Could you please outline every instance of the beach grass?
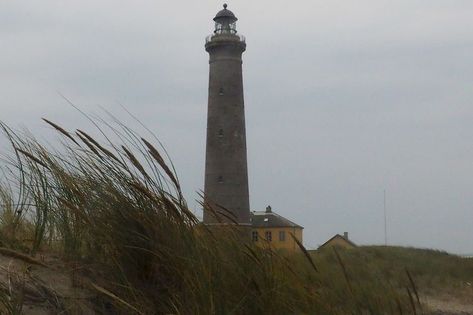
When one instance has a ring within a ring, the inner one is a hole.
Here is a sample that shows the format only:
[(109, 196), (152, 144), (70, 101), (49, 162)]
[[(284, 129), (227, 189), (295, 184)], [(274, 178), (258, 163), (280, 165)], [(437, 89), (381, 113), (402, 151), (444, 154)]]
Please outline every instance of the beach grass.
[[(403, 261), (395, 261), (396, 251), (388, 253), (375, 249), (310, 253), (301, 245), (295, 253), (255, 247), (242, 227), (232, 225), (215, 230), (200, 223), (195, 214), (190, 211), (184, 198), (177, 173), (157, 138), (146, 139), (118, 121), (113, 123), (95, 122), (98, 129), (92, 132), (72, 130), (45, 119), (46, 123), (57, 133), (60, 141), (53, 146), (43, 144), (30, 134), (16, 131), (4, 124), (0, 125), (11, 146), (10, 154), (4, 155), (4, 177), (0, 190), (0, 241), (2, 246), (33, 258), (53, 253), (69, 264), (78, 266), (75, 276), (87, 280), (80, 283), (97, 296), (93, 303), (97, 314), (393, 314), (421, 314), (422, 307), (419, 301), (416, 283), (422, 276), (421, 267), (414, 264), (404, 267)], [(390, 256), (400, 267), (389, 271), (376, 269), (371, 260), (380, 255)], [(0, 303), (5, 309), (12, 309), (11, 292), (3, 289)]]

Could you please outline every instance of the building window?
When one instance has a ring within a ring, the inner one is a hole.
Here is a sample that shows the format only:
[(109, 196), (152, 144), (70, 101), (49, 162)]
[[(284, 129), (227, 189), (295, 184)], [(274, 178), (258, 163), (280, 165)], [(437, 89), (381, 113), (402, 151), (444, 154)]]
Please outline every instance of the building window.
[(223, 137), (223, 129), (219, 129), (218, 136), (219, 137)]
[(225, 89), (221, 88), (219, 90), (219, 95), (222, 96), (224, 95), (224, 90)]
[(259, 241), (258, 240), (258, 232), (256, 231), (252, 231), (252, 240), (255, 242)]
[(285, 241), (285, 231), (279, 231), (279, 241)]
[(271, 242), (272, 240), (272, 235), (271, 231), (266, 231), (265, 233), (265, 237), (268, 242)]
[(223, 176), (219, 176), (218, 179), (218, 183), (223, 183)]

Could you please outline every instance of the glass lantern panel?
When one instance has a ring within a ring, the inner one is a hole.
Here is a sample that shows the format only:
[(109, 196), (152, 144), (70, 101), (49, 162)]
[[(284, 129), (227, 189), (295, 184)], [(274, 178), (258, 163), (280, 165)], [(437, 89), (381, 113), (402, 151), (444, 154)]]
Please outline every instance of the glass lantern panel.
[(236, 29), (236, 23), (227, 23), (224, 21), (222, 22), (216, 22), (215, 25), (215, 29), (214, 33), (219, 34), (234, 34), (237, 32)]

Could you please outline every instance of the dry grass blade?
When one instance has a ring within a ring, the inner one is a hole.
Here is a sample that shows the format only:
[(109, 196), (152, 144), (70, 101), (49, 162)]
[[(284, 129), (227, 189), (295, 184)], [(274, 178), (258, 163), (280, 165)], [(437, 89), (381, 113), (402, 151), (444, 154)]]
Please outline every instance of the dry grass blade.
[(222, 223), (223, 222), (222, 217), (227, 219), (231, 222), (237, 225), (239, 225), (239, 224), (236, 219), (237, 219), (236, 215), (232, 211), (225, 207), (221, 205), (214, 202), (208, 198), (203, 195), (205, 194), (200, 193), (199, 196), (204, 200), (203, 207), (205, 211), (209, 211), (212, 216), (220, 223)]
[(348, 273), (346, 267), (341, 258), (338, 252), (334, 246), (333, 248), (333, 252), (334, 250), (337, 259), (339, 263), (342, 268), (343, 274), (349, 289), (351, 294), (353, 295), (353, 289), (351, 285), (351, 282), (348, 276)]
[(74, 139), (70, 133), (69, 133), (64, 129), (58, 125), (44, 118), (41, 119), (46, 122), (46, 123), (50, 125), (65, 136), (67, 137), (77, 145), (80, 146), (78, 142)]
[(100, 150), (105, 154), (119, 163), (122, 164), (122, 162), (110, 151), (102, 146), (94, 139), (82, 130), (77, 130), (77, 132), (84, 136)]
[(226, 217), (232, 218), (232, 221), (236, 222), (237, 217), (234, 212), (229, 209), (225, 207), (220, 204), (214, 204), (219, 208), (218, 212)]
[(221, 219), (221, 217), (223, 217), (227, 219), (232, 223), (237, 225), (239, 224), (236, 220), (234, 216), (235, 215), (229, 215), (225, 212), (221, 211), (215, 211), (215, 212), (220, 219), (219, 222), (224, 222)]
[(318, 270), (312, 258), (309, 253), (303, 245), (295, 236), (293, 233), (290, 233), (290, 234), (292, 238), (293, 239), (304, 254), (305, 256), (308, 260), (313, 269), (317, 272), (318, 272)]
[(91, 283), (91, 286), (99, 292), (106, 295), (107, 296), (115, 301), (116, 301), (125, 306), (136, 312), (138, 314), (144, 314), (144, 313), (140, 311), (135, 307), (125, 301), (106, 289), (94, 284), (95, 283)]
[(21, 153), (36, 163), (48, 169), (50, 168), (44, 163), (40, 160), (28, 152), (18, 148), (15, 150)]
[(79, 133), (76, 133), (76, 134), (86, 145), (91, 151), (101, 159), (102, 159), (102, 156), (100, 154), (92, 144), (83, 136)]
[(204, 211), (209, 211), (212, 216), (212, 217), (216, 219), (218, 223), (222, 223), (222, 220), (217, 212), (214, 208), (212, 204), (205, 198), (201, 195), (202, 199), (204, 200), (201, 204), (203, 207)]
[[(419, 307), (421, 307), (421, 305), (419, 295), (414, 281), (410, 273), (407, 268), (405, 270), (407, 275), (412, 288), (416, 297)], [(422, 311), (422, 308), (421, 309)]]
[(174, 203), (176, 207), (178, 207), (181, 212), (192, 222), (196, 224), (200, 222), (198, 218), (190, 211), (186, 205), (184, 200), (183, 199), (179, 199), (172, 195), (167, 192), (164, 192), (164, 195), (168, 198)]
[(19, 252), (9, 249), (8, 248), (0, 247), (0, 254), (10, 257), (18, 259), (30, 264), (37, 265), (47, 268), (49, 268), (48, 266), (41, 262), (29, 256)]
[(57, 198), (59, 202), (68, 208), (73, 211), (74, 214), (84, 220), (87, 224), (91, 224), (91, 222), (85, 213), (80, 209), (68, 201), (60, 197)]
[(149, 150), (149, 152), (151, 155), (158, 163), (168, 176), (174, 184), (177, 189), (180, 190), (180, 186), (178, 181), (174, 174), (167, 165), (162, 157), (159, 153), (158, 151), (153, 145), (143, 138), (140, 139), (145, 143), (145, 144)]
[(408, 294), (410, 303), (411, 305), (412, 310), (414, 314), (415, 315), (417, 315), (417, 312), (414, 300), (411, 292), (409, 288), (407, 287), (406, 286), (406, 290)]
[(399, 314), (402, 315), (403, 315), (403, 311), (401, 303), (398, 297), (396, 296), (395, 298), (396, 304), (398, 308)]
[(144, 186), (139, 182), (129, 182), (129, 185), (135, 189), (143, 194), (150, 199), (154, 201), (155, 200), (157, 196), (152, 192)]
[(166, 210), (167, 208), (167, 213), (171, 213), (172, 214), (179, 220), (176, 221), (180, 223), (184, 222), (183, 218), (182, 213), (179, 208), (178, 208), (174, 202), (168, 198), (164, 196), (161, 196), (161, 200), (165, 206)]
[(149, 179), (150, 177), (146, 172), (144, 168), (139, 162), (135, 156), (123, 145), (122, 144), (122, 149), (123, 149), (128, 158), (131, 162), (140, 172), (145, 178)]
[(231, 211), (222, 206), (218, 205), (217, 204), (218, 208), (219, 208), (223, 210), (224, 211), (216, 210), (217, 215), (222, 216), (227, 219), (233, 223), (237, 225), (239, 225), (238, 221), (235, 219), (237, 219), (235, 214)]
[(253, 248), (251, 248), (248, 244), (244, 244), (244, 245), (247, 250), (243, 252), (253, 261), (259, 265), (261, 265), (261, 261), (256, 253)]

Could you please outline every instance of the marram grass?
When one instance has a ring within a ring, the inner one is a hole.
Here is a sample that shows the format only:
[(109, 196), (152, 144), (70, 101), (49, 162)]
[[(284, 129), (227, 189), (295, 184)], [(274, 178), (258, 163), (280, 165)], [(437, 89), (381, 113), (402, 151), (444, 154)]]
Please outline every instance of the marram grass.
[[(0, 125), (11, 146), (11, 153), (4, 158), (4, 180), (0, 190), (0, 234), (2, 246), (34, 256), (40, 253), (58, 253), (68, 262), (80, 266), (81, 275), (88, 279), (88, 288), (99, 297), (93, 301), (97, 314), (388, 314), (422, 314), (414, 282), (408, 276), (403, 283), (393, 285), (386, 279), (369, 276), (369, 281), (357, 283), (344, 261), (344, 253), (330, 252), (329, 258), (333, 263), (317, 266), (317, 258), (307, 252), (301, 244), (298, 252), (280, 252), (256, 247), (243, 236), (239, 226), (230, 226), (223, 230), (212, 230), (202, 225), (188, 207), (183, 197), (178, 177), (164, 150), (152, 144), (157, 139), (144, 139), (123, 124), (104, 124), (116, 141), (109, 140), (104, 130), (98, 130), (105, 136), (100, 141), (84, 130), (69, 131), (64, 127), (45, 119), (46, 123), (62, 138), (61, 144), (52, 149), (27, 134), (16, 132), (4, 124)], [(4, 312), (18, 309), (20, 303), (13, 304), (8, 292), (2, 289), (0, 302)]]

